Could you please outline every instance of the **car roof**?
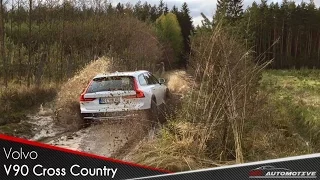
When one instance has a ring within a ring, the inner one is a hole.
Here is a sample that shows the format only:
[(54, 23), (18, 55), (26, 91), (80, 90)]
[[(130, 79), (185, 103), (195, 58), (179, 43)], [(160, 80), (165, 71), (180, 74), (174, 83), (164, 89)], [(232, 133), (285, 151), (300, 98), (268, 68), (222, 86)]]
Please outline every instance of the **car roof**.
[(150, 72), (145, 70), (144, 70), (141, 70), (137, 71), (133, 71), (119, 72), (115, 71), (117, 72), (109, 73), (99, 74), (94, 77), (95, 78), (105, 77), (116, 76), (136, 76), (143, 73)]

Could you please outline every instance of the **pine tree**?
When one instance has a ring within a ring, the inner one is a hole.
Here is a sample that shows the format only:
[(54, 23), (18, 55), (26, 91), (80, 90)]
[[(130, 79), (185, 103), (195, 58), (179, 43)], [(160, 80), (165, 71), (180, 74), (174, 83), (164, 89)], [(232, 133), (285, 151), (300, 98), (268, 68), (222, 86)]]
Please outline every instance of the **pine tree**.
[(175, 14), (176, 15), (177, 15), (179, 10), (178, 9), (175, 5), (171, 8), (173, 9), (170, 11)]
[(167, 14), (169, 11), (168, 5), (166, 4), (164, 8), (164, 14)]
[(107, 14), (113, 14), (114, 12), (114, 8), (113, 8), (111, 3), (109, 3), (107, 7)]
[(151, 7), (150, 10), (150, 18), (152, 22), (155, 22), (158, 16), (158, 11), (156, 5), (155, 5)]
[(124, 5), (119, 2), (116, 7), (116, 10), (119, 14), (123, 14), (124, 12)]
[(142, 16), (141, 18), (142, 14), (141, 16), (142, 12), (141, 13), (142, 9), (141, 1), (140, 0), (134, 5), (133, 9), (135, 17), (136, 17), (140, 20), (142, 20)]
[(150, 19), (150, 13), (151, 5), (146, 2), (143, 4), (142, 11), (142, 18), (140, 18), (144, 21), (146, 21)]
[[(201, 19), (202, 27), (201, 29), (210, 30), (212, 30), (214, 23), (213, 21), (210, 21), (208, 17), (203, 13), (201, 13), (201, 15), (203, 19), (202, 21)], [(198, 27), (197, 29), (199, 29)]]
[(163, 1), (164, 0), (160, 0), (160, 2), (158, 6), (158, 16), (160, 16), (164, 13), (165, 9), (165, 5)]
[(243, 0), (218, 0), (217, 3), (217, 8), (216, 12), (215, 17), (214, 16), (215, 21), (219, 21), (223, 19), (229, 22), (233, 23), (238, 20), (240, 19), (240, 18), (243, 14)]
[(240, 19), (243, 14), (243, 0), (231, 0), (228, 7), (228, 15), (231, 20), (233, 23), (238, 20)]
[(190, 35), (193, 33), (194, 29), (192, 19), (190, 15), (190, 11), (188, 6), (187, 3), (183, 3), (182, 8), (181, 6), (181, 11), (179, 14), (178, 19), (181, 27), (183, 39), (184, 41), (184, 57), (182, 57), (182, 64), (186, 65), (187, 63), (187, 58), (190, 52)]
[(214, 19), (216, 22), (228, 17), (228, 8), (231, 2), (231, 0), (218, 0), (217, 3), (217, 9), (215, 14)]

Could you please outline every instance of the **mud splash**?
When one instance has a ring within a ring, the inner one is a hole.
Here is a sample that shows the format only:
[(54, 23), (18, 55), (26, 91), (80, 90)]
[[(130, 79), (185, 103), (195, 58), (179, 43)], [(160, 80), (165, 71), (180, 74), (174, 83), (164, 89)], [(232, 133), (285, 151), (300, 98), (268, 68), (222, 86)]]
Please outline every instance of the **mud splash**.
[[(31, 139), (32, 140), (38, 141), (52, 145), (79, 151), (91, 153), (103, 156), (116, 158), (119, 159), (130, 160), (130, 157), (133, 153), (141, 144), (146, 143), (150, 140), (155, 139), (161, 127), (151, 128), (152, 121), (146, 112), (134, 112), (132, 117), (125, 119), (117, 119), (99, 122), (93, 124), (87, 128), (70, 130), (69, 126), (63, 124), (56, 123), (54, 108), (52, 107), (45, 107), (41, 106), (38, 113), (29, 117), (29, 123), (32, 124), (34, 135)], [(168, 83), (168, 87), (175, 95), (169, 102), (171, 109), (171, 105), (179, 101), (176, 97), (177, 94), (184, 94), (190, 87), (190, 83), (186, 74), (182, 72), (172, 72), (167, 74)], [(71, 95), (65, 92), (58, 96), (63, 99), (63, 95), (68, 96), (66, 99), (71, 98), (73, 102), (78, 95)], [(60, 104), (63, 109), (68, 108), (65, 98)], [(71, 116), (63, 117), (63, 116), (59, 118), (68, 118), (74, 121)], [(60, 120), (64, 121), (66, 120), (60, 119)]]
[(62, 86), (55, 101), (56, 123), (65, 127), (69, 128), (71, 130), (79, 129), (83, 123), (82, 119), (80, 115), (79, 99), (80, 95), (91, 79), (95, 76), (100, 73), (106, 73), (109, 67), (109, 58), (104, 57), (94, 61), (93, 61), (86, 66), (77, 73)]

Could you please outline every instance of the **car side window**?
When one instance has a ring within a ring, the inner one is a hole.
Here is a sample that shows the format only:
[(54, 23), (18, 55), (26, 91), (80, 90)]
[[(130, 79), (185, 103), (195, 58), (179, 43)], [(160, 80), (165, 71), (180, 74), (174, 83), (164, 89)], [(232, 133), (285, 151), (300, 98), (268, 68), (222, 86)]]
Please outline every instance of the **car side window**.
[(144, 76), (146, 80), (148, 85), (153, 85), (158, 83), (158, 82), (154, 80), (154, 79), (149, 73), (145, 73)]
[(155, 81), (157, 85), (159, 83), (159, 81), (154, 75), (150, 73), (150, 75), (154, 82)]
[(144, 86), (148, 84), (143, 74), (142, 74), (138, 76), (138, 78), (140, 85)]

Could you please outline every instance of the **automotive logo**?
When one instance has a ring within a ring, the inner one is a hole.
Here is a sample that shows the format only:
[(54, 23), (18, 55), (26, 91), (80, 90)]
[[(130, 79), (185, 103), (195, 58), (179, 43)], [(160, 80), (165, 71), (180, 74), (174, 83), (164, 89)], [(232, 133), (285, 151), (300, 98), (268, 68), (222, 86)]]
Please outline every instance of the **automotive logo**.
[(272, 166), (262, 166), (255, 169), (252, 169), (249, 173), (249, 178), (273, 178), (271, 179), (278, 178), (300, 178), (298, 179), (307, 178), (317, 178), (316, 173), (315, 171), (293, 171), (289, 169), (283, 168), (279, 168)]

